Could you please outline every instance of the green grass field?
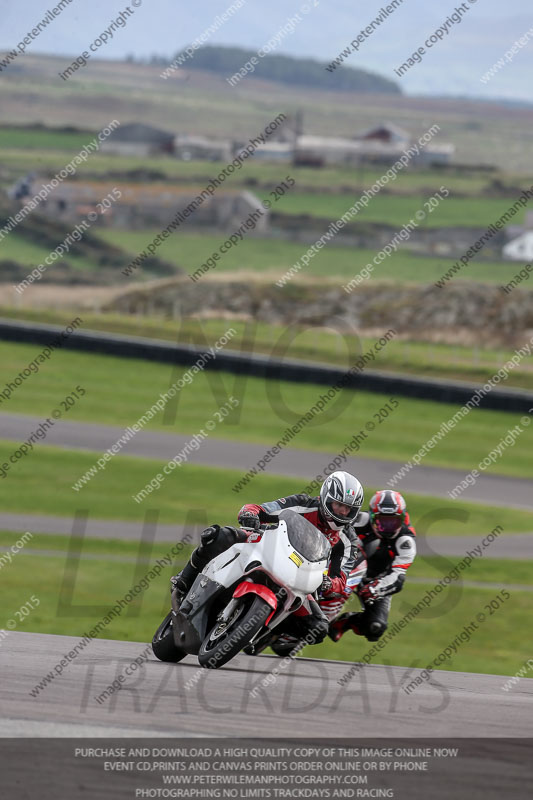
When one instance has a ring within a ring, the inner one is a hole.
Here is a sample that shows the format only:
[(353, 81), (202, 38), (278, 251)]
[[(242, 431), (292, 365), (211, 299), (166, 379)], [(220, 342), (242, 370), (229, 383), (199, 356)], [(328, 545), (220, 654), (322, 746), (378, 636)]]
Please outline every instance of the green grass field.
[[(135, 582), (134, 563), (121, 564), (107, 558), (104, 553), (97, 560), (82, 559), (78, 573), (71, 579), (74, 586), (72, 606), (88, 606), (90, 610), (76, 612), (68, 606), (68, 611), (57, 610), (62, 587), (67, 586), (66, 556), (19, 555), (2, 576), (2, 616), (0, 628), (5, 627), (6, 622), (34, 593), (40, 599), (40, 605), (19, 625), (16, 630), (79, 636), (98, 621), (114, 603), (116, 599), (124, 595)], [(130, 639), (136, 641), (150, 641), (157, 626), (170, 607), (169, 592), (169, 579), (173, 573), (172, 568), (166, 568), (159, 579), (154, 581), (137, 602), (133, 602), (128, 610), (105, 629), (102, 638), (113, 639)], [(40, 575), (38, 587), (28, 585), (27, 575), (32, 573)], [(150, 565), (145, 565), (142, 575), (149, 571)], [(179, 570), (183, 562), (176, 562), (175, 567)]]
[[(50, 255), (51, 250), (44, 246), (37, 244), (26, 239), (23, 235), (13, 232), (3, 240), (0, 255), (0, 260), (12, 260), (28, 267), (28, 271), (41, 264), (45, 266), (45, 258)], [(61, 261), (67, 261), (74, 269), (82, 271), (85, 270), (93, 272), (99, 268), (97, 264), (90, 259), (77, 255), (67, 254), (66, 258), (57, 260), (55, 263), (61, 263)], [(53, 264), (46, 269), (52, 274), (55, 266)], [(58, 240), (58, 244), (62, 243)]]
[[(143, 316), (114, 313), (92, 314), (84, 311), (83, 318), (86, 329), (153, 338), (175, 342), (184, 341), (204, 346), (212, 345), (227, 331), (229, 323), (238, 332), (232, 341), (233, 349), (263, 353), (268, 355), (280, 353), (286, 326), (263, 323), (246, 323), (239, 319), (232, 320), (211, 318), (200, 320), (189, 318), (171, 321), (159, 316)], [(458, 377), (481, 381), (513, 356), (513, 351), (509, 349), (480, 348), (407, 340), (391, 340), (385, 349), (377, 353), (373, 368), (421, 370), (425, 373), (435, 371), (455, 371)], [(363, 352), (367, 351), (374, 341), (369, 337), (356, 337), (349, 334), (343, 335), (328, 328), (295, 326), (295, 336), (286, 353), (293, 358), (347, 366), (348, 344), (355, 349), (359, 338)], [(72, 313), (55, 310), (20, 309), (0, 307), (0, 317), (53, 324), (63, 327), (71, 321)], [(524, 382), (533, 370), (526, 357), (510, 374), (507, 385), (523, 385), (513, 382), (517, 377)]]
[[(67, 414), (68, 419), (127, 426), (133, 424), (183, 372), (161, 364), (68, 351), (55, 351), (53, 358), (16, 390), (7, 403), (4, 399), (0, 407), (11, 413), (30, 414), (46, 418), (79, 383), (87, 392)], [(160, 413), (149, 423), (148, 429), (193, 434), (202, 429), (208, 419), (216, 422), (211, 435), (216, 438), (263, 443), (267, 449), (277, 442), (289, 425), (293, 424), (317, 402), (325, 388), (309, 384), (265, 382), (261, 379), (205, 370), (179, 392), (177, 408), (167, 407), (165, 420)], [(458, 410), (458, 406), (400, 397), (399, 406), (382, 422), (374, 415), (390, 397), (361, 391), (341, 390), (335, 399), (291, 441), (291, 447), (337, 453), (369, 422), (376, 427), (364, 440), (361, 436), (359, 456), (397, 460), (400, 467)], [(425, 458), (424, 463), (470, 471), (519, 421), (519, 415), (493, 411), (472, 410)], [(531, 450), (531, 430), (526, 430), (487, 472), (527, 477), (532, 475)], [(0, 386), (14, 379), (38, 354), (39, 348), (28, 345), (0, 343)], [(227, 400), (231, 394), (239, 401), (239, 406), (220, 423), (215, 420), (214, 414)]]
[[(455, 379), (481, 385), (512, 357), (513, 350), (475, 347), (405, 340), (391, 340), (385, 349), (377, 353), (372, 368), (428, 377)], [(358, 342), (356, 336), (340, 334), (328, 328), (294, 328), (297, 333), (286, 350), (283, 345), (286, 327), (261, 323), (245, 323), (240, 320), (232, 320), (231, 325), (237, 331), (232, 348), (244, 352), (262, 353), (269, 356), (282, 356), (327, 364), (347, 365), (349, 352), (357, 353)], [(108, 313), (102, 314), (89, 314), (83, 311), (85, 329), (138, 336), (175, 342), (184, 342), (209, 347), (221, 338), (230, 324), (227, 319), (194, 320), (189, 318), (178, 321), (155, 317)], [(70, 312), (6, 308), (0, 308), (0, 317), (40, 322), (64, 327), (73, 319)], [(509, 374), (504, 386), (533, 389), (533, 359), (525, 357)], [(363, 336), (360, 340), (362, 352), (368, 352), (374, 340)]]
[[(18, 625), (17, 630), (64, 635), (80, 636), (97, 622), (134, 584), (148, 573), (156, 558), (161, 558), (169, 549), (157, 544), (150, 555), (150, 563), (136, 565), (137, 547), (135, 543), (107, 541), (105, 553), (99, 540), (85, 539), (81, 553), (95, 558), (81, 558), (77, 573), (66, 557), (68, 537), (35, 536), (27, 546), (34, 551), (49, 551), (62, 543), (64, 548), (56, 555), (19, 553), (2, 573), (3, 600), (0, 629), (34, 593), (40, 599), (40, 605)], [(528, 643), (522, 632), (528, 625), (531, 593), (511, 591), (511, 598), (492, 614), (485, 607), (499, 591), (491, 588), (467, 588), (456, 582), (445, 590), (374, 658), (372, 663), (385, 663), (422, 668), (438, 655), (481, 610), (488, 617), (469, 642), (463, 644), (454, 657), (439, 668), (506, 675), (513, 675), (528, 657)], [(184, 562), (179, 557), (171, 567), (164, 567), (159, 577), (152, 580), (144, 593), (106, 627), (100, 634), (101, 638), (140, 641), (150, 641), (157, 626), (169, 607), (168, 580)], [(504, 584), (516, 582), (518, 574), (523, 582), (531, 583), (533, 563), (506, 561), (494, 564), (486, 561), (473, 563), (465, 577), (483, 582), (498, 579)], [(337, 645), (328, 640), (319, 646), (304, 648), (303, 656), (358, 661), (371, 646), (365, 639), (347, 633)], [(427, 585), (407, 582), (402, 593), (393, 599), (390, 624), (403, 617), (434, 583), (432, 578)], [(1, 532), (0, 541), (6, 546), (16, 542), (21, 534)], [(414, 576), (427, 570), (427, 563), (417, 559), (410, 571)], [(27, 574), (39, 574), (38, 587), (28, 587)], [(446, 569), (434, 564), (435, 579), (445, 574)], [(357, 610), (357, 600), (351, 599), (347, 608)], [(109, 555), (131, 560), (122, 562), (110, 559)]]
[[(447, 590), (450, 600), (436, 617), (431, 607), (413, 620), (373, 658), (371, 663), (382, 663), (415, 667), (418, 671), (426, 667), (458, 636), (465, 626), (476, 620), (476, 614), (480, 612), (486, 614), (486, 620), (474, 633), (471, 639), (460, 647), (456, 654), (435, 669), (506, 675), (513, 675), (529, 657), (528, 647), (523, 640), (522, 626), (527, 623), (526, 619), (531, 603), (531, 593), (511, 591), (511, 598), (490, 617), (486, 607), (499, 591), (495, 589), (482, 589), (464, 588), (458, 601), (452, 597), (453, 588)], [(305, 656), (311, 656), (356, 662), (373, 646), (363, 638), (348, 633), (336, 644), (328, 641), (315, 648), (307, 647), (301, 652)], [(407, 583), (402, 595), (404, 610), (400, 610), (399, 596), (393, 599), (389, 625), (401, 619), (410, 606), (416, 605), (430, 586)], [(356, 601), (352, 601), (350, 610), (357, 610)], [(353, 680), (353, 687), (357, 688), (358, 680), (356, 676)]]
[[(462, 586), (463, 582), (487, 583), (504, 585), (509, 584), (526, 586), (533, 585), (533, 561), (489, 558), (490, 544), (481, 558), (475, 558), (465, 571), (459, 573), (460, 579), (449, 585), (456, 587)], [(413, 565), (409, 568), (408, 579), (415, 578), (423, 580), (428, 584), (436, 582), (450, 572), (456, 564), (462, 560), (460, 556), (446, 558), (418, 555)], [(408, 610), (409, 606), (401, 595), (397, 598), (402, 613)], [(504, 531), (501, 535), (505, 535)]]
[[(484, 229), (499, 218), (514, 204), (507, 198), (473, 197), (464, 198), (451, 196), (440, 201), (440, 205), (432, 212), (423, 204), (429, 200), (431, 193), (405, 197), (380, 194), (371, 199), (367, 207), (358, 212), (356, 219), (361, 222), (383, 222), (400, 228), (415, 217), (417, 210), (426, 213), (426, 217), (421, 227), (470, 227), (477, 226)], [(276, 212), (287, 214), (302, 214), (334, 220), (340, 218), (361, 195), (343, 196), (299, 193), (296, 188), (280, 199), (275, 207)], [(521, 224), (525, 217), (525, 210), (521, 209), (514, 218), (517, 224)], [(259, 192), (261, 199), (272, 199), (267, 192)]]
[[(27, 555), (32, 550), (45, 551), (57, 551), (52, 554), (66, 556), (70, 548), (79, 552), (84, 555), (110, 557), (116, 560), (131, 563), (143, 562), (150, 558), (155, 559), (164, 557), (172, 543), (158, 542), (157, 538), (149, 548), (149, 553), (145, 552), (146, 548), (143, 543), (142, 547), (137, 541), (123, 539), (82, 537), (62, 534), (47, 534), (33, 533), (30, 539), (24, 540), (22, 549), (12, 557), (12, 563), (22, 554)], [(0, 530), (0, 547), (8, 548), (18, 542), (20, 547), (20, 541), (24, 533)], [(177, 563), (182, 563), (192, 550), (192, 546), (185, 545), (181, 555)]]
[[(387, 167), (357, 166), (324, 167), (319, 169), (294, 166), (290, 163), (264, 163), (260, 161), (248, 160), (245, 166), (227, 177), (226, 185), (245, 186), (254, 190), (255, 186), (277, 185), (288, 173), (295, 178), (298, 187), (313, 188), (338, 187), (341, 192), (361, 192), (383, 175)], [(3, 161), (11, 170), (23, 172), (38, 160), (41, 168), (56, 171), (64, 166), (66, 154), (77, 152), (96, 137), (98, 132), (64, 132), (56, 130), (33, 130), (25, 128), (0, 128), (0, 146), (3, 151)], [(164, 177), (191, 183), (206, 184), (226, 166), (223, 162), (185, 161), (166, 156), (139, 157), (131, 156), (115, 156), (96, 153), (91, 155), (89, 161), (78, 168), (78, 174), (91, 173), (125, 172), (141, 169), (159, 173)], [(467, 195), (479, 195), (487, 193), (496, 175), (474, 170), (467, 173), (452, 168), (444, 170), (418, 169), (401, 170), (396, 180), (389, 184), (387, 191), (393, 194), (398, 193), (420, 192), (427, 196), (445, 185), (452, 191)], [(515, 188), (530, 187), (533, 179), (521, 174), (497, 175)], [(514, 197), (514, 191), (508, 191), (509, 198)]]
[[(282, 275), (299, 261), (310, 245), (277, 239), (259, 238), (250, 236), (222, 256), (216, 267), (217, 272), (245, 271), (272, 272), (272, 282)], [(375, 266), (369, 277), (369, 281), (395, 280), (404, 283), (435, 283), (456, 262), (454, 258), (435, 258), (413, 255), (404, 250), (398, 250), (379, 265)], [(372, 261), (377, 251), (329, 245), (321, 250), (299, 274), (301, 277), (310, 276), (337, 278), (343, 283), (347, 283)], [(201, 234), (181, 232), (163, 242), (158, 251), (158, 256), (191, 274), (221, 247), (226, 238), (224, 234)], [(476, 261), (472, 263), (453, 280), (472, 281), (502, 285), (507, 283), (517, 271), (517, 265), (513, 262)], [(99, 228), (98, 235), (110, 243), (120, 247), (130, 254), (132, 259), (142, 252), (159, 232), (154, 229), (132, 231)], [(140, 270), (136, 278), (153, 278), (151, 274)], [(410, 219), (405, 215), (402, 225)]]
[(97, 133), (77, 131), (64, 131), (60, 130), (18, 127), (12, 127), (0, 127), (0, 148), (7, 150), (16, 150), (33, 151), (37, 150), (56, 151), (53, 155), (58, 159), (63, 152), (79, 152)]
[[(189, 522), (205, 526), (214, 522), (234, 524), (238, 510), (244, 502), (264, 502), (304, 489), (308, 480), (288, 477), (260, 474), (240, 492), (231, 491), (242, 477), (246, 465), (240, 470), (185, 464), (166, 477), (160, 488), (138, 503), (133, 498), (162, 471), (165, 461), (127, 456), (116, 456), (77, 492), (72, 487), (95, 463), (100, 454), (41, 446), (15, 464), (0, 481), (3, 491), (2, 511), (68, 517), (85, 508), (93, 519), (143, 521), (147, 510), (158, 510), (160, 524), (184, 523)], [(420, 535), (462, 535), (487, 533), (500, 523), (506, 533), (529, 533), (532, 528), (532, 515), (524, 511), (406, 493), (405, 497), (411, 512), (412, 521)], [(17, 447), (17, 443), (0, 441), (0, 464), (6, 461)], [(362, 471), (358, 475), (364, 485), (367, 502), (378, 487), (369, 486)], [(210, 489), (206, 498), (206, 485)]]
[[(405, 340), (391, 340), (385, 349), (377, 354), (372, 368), (420, 375), (456, 379), (482, 384), (513, 356), (513, 351), (507, 349), (479, 348)], [(346, 366), (348, 361), (348, 344), (356, 353), (357, 337), (350, 335), (344, 336), (328, 328), (294, 328), (298, 332), (286, 351), (280, 348), (287, 327), (254, 322), (248, 324), (238, 319), (230, 321), (237, 334), (232, 341), (232, 349), (269, 355), (286, 355), (292, 358)], [(196, 319), (185, 318), (178, 321), (155, 317), (111, 313), (89, 314), (83, 311), (84, 327), (88, 329), (159, 339), (175, 342), (180, 341), (206, 346), (214, 345), (228, 329), (229, 319)], [(25, 320), (65, 326), (72, 320), (72, 313), (50, 310), (0, 308), (0, 317)], [(533, 359), (526, 357), (509, 375), (504, 385), (533, 389)], [(374, 341), (368, 337), (360, 337), (362, 352), (368, 352)]]

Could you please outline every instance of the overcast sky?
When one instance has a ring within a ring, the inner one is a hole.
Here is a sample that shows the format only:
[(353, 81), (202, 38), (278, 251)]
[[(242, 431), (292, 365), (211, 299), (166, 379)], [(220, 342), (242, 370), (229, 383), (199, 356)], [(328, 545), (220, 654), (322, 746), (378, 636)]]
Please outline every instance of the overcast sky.
[[(406, 93), (413, 94), (446, 94), (533, 100), (531, 77), (533, 66), (533, 9), (526, 0), (463, 0), (468, 10), (462, 22), (451, 27), (449, 35), (425, 54), (423, 62), (414, 66), (401, 80), (394, 72), (446, 19), (462, 3), (446, 0), (404, 0), (399, 7), (347, 61), (349, 65), (373, 70), (398, 81)], [(234, 0), (203, 0), (193, 3), (176, 0), (128, 0), (132, 13), (125, 27), (117, 30), (113, 38), (91, 58), (121, 59), (130, 53), (142, 58), (157, 53), (169, 57), (203, 33)], [(375, 17), (389, 0), (307, 0), (309, 12), (302, 13), (293, 33), (284, 38), (277, 52), (312, 57), (325, 61), (335, 58)], [(128, 6), (121, 0), (73, 0), (28, 48), (28, 52), (48, 52), (65, 55), (65, 66), (91, 43)], [(208, 43), (240, 46), (256, 50), (266, 43), (290, 17), (298, 13), (305, 0), (247, 0), (234, 16), (213, 34)], [(0, 0), (0, 49), (2, 53), (15, 47), (54, 4), (54, 0)], [(484, 85), (480, 77), (522, 36), (529, 32), (531, 39), (498, 74)]]

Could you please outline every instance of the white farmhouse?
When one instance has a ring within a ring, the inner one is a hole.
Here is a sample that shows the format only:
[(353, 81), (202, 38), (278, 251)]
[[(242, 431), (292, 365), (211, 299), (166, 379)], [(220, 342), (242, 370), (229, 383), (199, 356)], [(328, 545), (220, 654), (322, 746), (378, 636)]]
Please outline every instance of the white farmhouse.
[(511, 260), (529, 262), (533, 260), (533, 231), (526, 231), (525, 233), (514, 239), (504, 246), (503, 251), (504, 258)]

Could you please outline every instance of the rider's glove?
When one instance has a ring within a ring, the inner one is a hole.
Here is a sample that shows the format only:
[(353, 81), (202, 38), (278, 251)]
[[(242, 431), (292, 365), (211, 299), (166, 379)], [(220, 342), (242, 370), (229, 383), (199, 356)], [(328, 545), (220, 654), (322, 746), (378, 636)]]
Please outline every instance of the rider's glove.
[(259, 530), (261, 524), (260, 521), (259, 516), (257, 513), (249, 511), (244, 511), (238, 514), (238, 519), (239, 525), (244, 528), (255, 530)]
[(379, 580), (375, 580), (369, 583), (361, 584), (360, 585), (357, 591), (359, 597), (366, 603), (371, 604), (381, 596), (379, 589)]
[(331, 578), (326, 574), (323, 578), (322, 583), (320, 588), (320, 592), (322, 595), (326, 595), (332, 591), (333, 585)]

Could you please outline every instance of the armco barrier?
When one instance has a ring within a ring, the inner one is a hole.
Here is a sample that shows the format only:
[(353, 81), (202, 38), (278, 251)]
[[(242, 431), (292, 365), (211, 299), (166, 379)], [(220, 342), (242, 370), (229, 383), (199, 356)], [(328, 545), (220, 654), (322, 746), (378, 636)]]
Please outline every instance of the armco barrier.
[[(63, 343), (61, 348), (187, 366), (193, 365), (205, 350), (188, 345), (178, 345), (165, 341), (76, 329)], [(345, 370), (291, 359), (279, 360), (259, 354), (248, 354), (224, 349), (219, 352), (216, 358), (208, 361), (204, 369), (246, 374), (257, 377), (332, 386), (345, 374)], [(465, 404), (479, 387), (465, 382), (427, 379), (379, 371), (366, 370), (350, 377), (346, 387), (372, 392), (423, 399), (460, 405)], [(62, 328), (50, 325), (21, 322), (0, 318), (0, 339), (7, 341), (44, 345), (61, 333)], [(533, 405), (533, 393), (515, 389), (494, 389), (481, 399), (480, 408), (526, 414)]]

